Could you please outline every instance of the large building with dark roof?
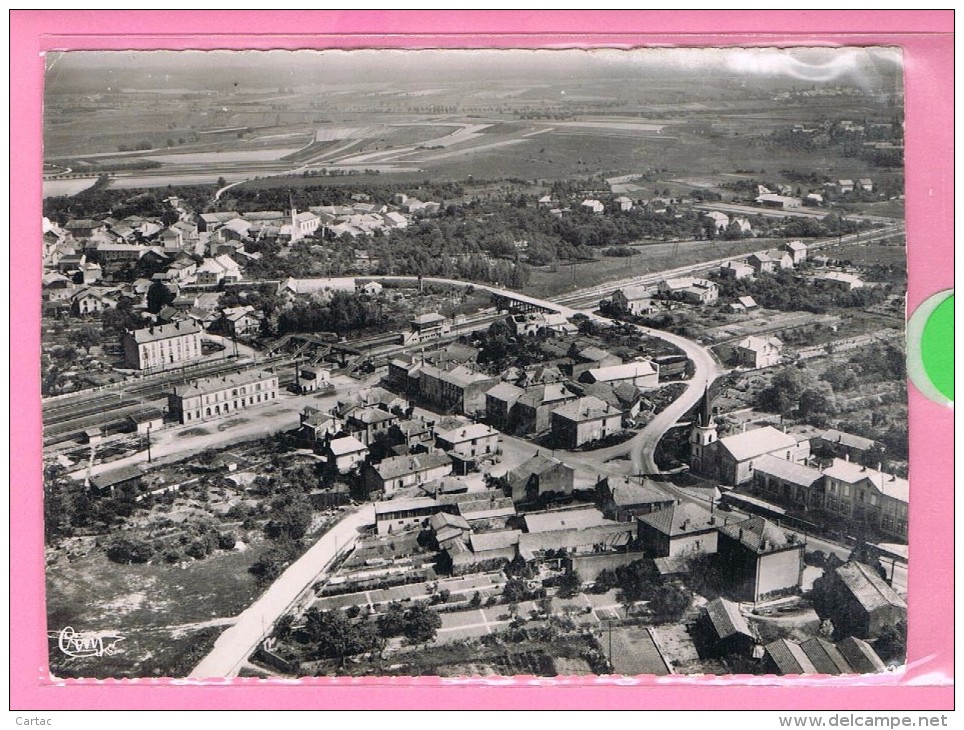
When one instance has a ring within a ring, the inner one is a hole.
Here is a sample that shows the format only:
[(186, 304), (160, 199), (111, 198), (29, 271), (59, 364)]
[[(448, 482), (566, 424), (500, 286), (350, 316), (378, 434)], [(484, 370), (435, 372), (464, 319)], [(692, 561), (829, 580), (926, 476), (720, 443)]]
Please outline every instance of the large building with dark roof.
[(224, 375), (198, 379), (183, 385), (177, 385), (168, 397), (169, 412), (183, 424), (192, 423), (214, 419), (254, 406), (274, 401), (277, 397), (278, 387), (278, 376), (273, 373), (256, 369)]
[(198, 324), (188, 321), (177, 321), (170, 323), (126, 332), (122, 339), (126, 363), (132, 367), (141, 370), (153, 368), (161, 368), (198, 359), (202, 356), (201, 343), (201, 328)]
[(755, 602), (797, 590), (801, 586), (803, 578), (805, 538), (760, 517), (753, 517), (745, 520), (720, 526), (717, 553), (722, 572), (730, 583), (732, 593), (740, 599)]
[(674, 557), (717, 552), (717, 532), (722, 520), (708, 510), (690, 502), (678, 503), (638, 517), (638, 536), (647, 557)]
[(469, 414), (483, 413), (486, 407), (486, 392), (496, 384), (496, 379), (462, 365), (446, 369), (424, 364), (421, 369), (418, 381), (418, 390), (421, 397), (435, 408), (445, 412)]
[(821, 592), (828, 600), (815, 602), (818, 612), (832, 620), (836, 632), (843, 636), (854, 636), (865, 639), (876, 639), (885, 628), (906, 620), (907, 606), (903, 598), (871, 567), (855, 561), (850, 561), (826, 573), (822, 581), (826, 581)]

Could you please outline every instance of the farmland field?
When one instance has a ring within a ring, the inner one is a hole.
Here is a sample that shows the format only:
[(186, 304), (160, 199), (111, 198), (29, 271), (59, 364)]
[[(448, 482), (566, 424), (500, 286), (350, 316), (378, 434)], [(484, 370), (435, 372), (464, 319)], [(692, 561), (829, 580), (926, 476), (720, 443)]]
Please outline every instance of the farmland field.
[(713, 241), (692, 241), (676, 243), (652, 243), (634, 247), (638, 253), (630, 258), (608, 257), (585, 262), (578, 262), (572, 267), (564, 262), (552, 267), (533, 268), (525, 293), (538, 297), (550, 297), (577, 289), (587, 288), (618, 279), (622, 279), (729, 256), (734, 256), (760, 250), (776, 244), (771, 240), (746, 239), (731, 242)]
[(274, 161), (294, 152), (301, 148), (277, 148), (275, 149), (243, 150), (204, 152), (177, 153), (145, 156), (146, 159), (172, 165), (233, 163)]
[(907, 256), (906, 247), (902, 245), (883, 245), (854, 244), (838, 247), (833, 250), (832, 257), (836, 259), (849, 260), (856, 265), (871, 264), (891, 265), (902, 268), (906, 266)]
[(43, 180), (43, 197), (72, 196), (92, 186), (96, 181), (97, 177), (90, 177), (86, 178), (55, 180)]

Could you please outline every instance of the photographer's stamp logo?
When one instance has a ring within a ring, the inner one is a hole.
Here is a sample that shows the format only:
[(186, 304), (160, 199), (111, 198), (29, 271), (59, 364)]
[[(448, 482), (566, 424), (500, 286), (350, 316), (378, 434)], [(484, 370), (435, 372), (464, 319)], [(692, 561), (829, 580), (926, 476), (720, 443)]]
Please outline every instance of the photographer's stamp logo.
[(57, 636), (59, 648), (65, 655), (76, 658), (109, 656), (123, 652), (118, 645), (125, 638), (119, 634), (111, 632), (95, 632), (91, 631), (85, 632), (77, 631), (68, 626), (62, 629)]

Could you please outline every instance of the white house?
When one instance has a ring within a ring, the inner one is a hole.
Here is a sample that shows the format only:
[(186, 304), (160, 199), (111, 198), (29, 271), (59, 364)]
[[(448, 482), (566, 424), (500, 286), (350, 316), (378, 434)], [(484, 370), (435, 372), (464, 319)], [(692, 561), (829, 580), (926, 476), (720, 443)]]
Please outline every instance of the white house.
[(782, 341), (773, 336), (760, 337), (756, 336), (750, 336), (740, 341), (735, 347), (735, 351), (741, 365), (753, 368), (759, 368), (768, 367), (779, 363), (781, 358)]
[(209, 286), (240, 281), (242, 277), (240, 266), (225, 254), (212, 258), (205, 259), (196, 271), (196, 280), (198, 285)]
[(816, 285), (828, 288), (832, 288), (843, 291), (850, 291), (863, 286), (863, 282), (855, 275), (836, 271), (830, 271), (813, 277)]
[(808, 246), (799, 240), (795, 240), (786, 243), (782, 246), (783, 250), (790, 254), (793, 264), (796, 265), (806, 260), (808, 252)]
[(741, 261), (728, 261), (720, 267), (720, 273), (722, 277), (738, 280), (743, 279), (752, 278), (755, 272), (754, 268), (745, 262)]
[(725, 231), (729, 225), (731, 219), (725, 214), (718, 211), (710, 211), (704, 214), (704, 216), (712, 220), (717, 231)]

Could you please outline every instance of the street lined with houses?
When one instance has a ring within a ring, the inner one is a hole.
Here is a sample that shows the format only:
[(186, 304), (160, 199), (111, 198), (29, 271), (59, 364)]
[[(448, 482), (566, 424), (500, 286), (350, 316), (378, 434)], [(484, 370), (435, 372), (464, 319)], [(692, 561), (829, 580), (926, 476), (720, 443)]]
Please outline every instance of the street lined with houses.
[(909, 451), (903, 323), (907, 301), (902, 75), (877, 49), (866, 49), (847, 61), (874, 70), (865, 84), (842, 77), (804, 83), (771, 70), (748, 83), (697, 53), (657, 71), (645, 53), (632, 65), (561, 51), (550, 69), (539, 55), (473, 58), (473, 76), (415, 53), (398, 67), (374, 52), (365, 68), (349, 53), (335, 74), (326, 55), (284, 54), (291, 68), (253, 53), (228, 69), (219, 55), (207, 56), (203, 81), (157, 60), (158, 74), (132, 67), (77, 68), (67, 53), (45, 89), (45, 184), (69, 193), (43, 200), (41, 368), (46, 579), (50, 622), (110, 626), (129, 638), (122, 652), (103, 661), (50, 653), (55, 677), (298, 678), (308, 676), (838, 675), (882, 672), (907, 658)]

